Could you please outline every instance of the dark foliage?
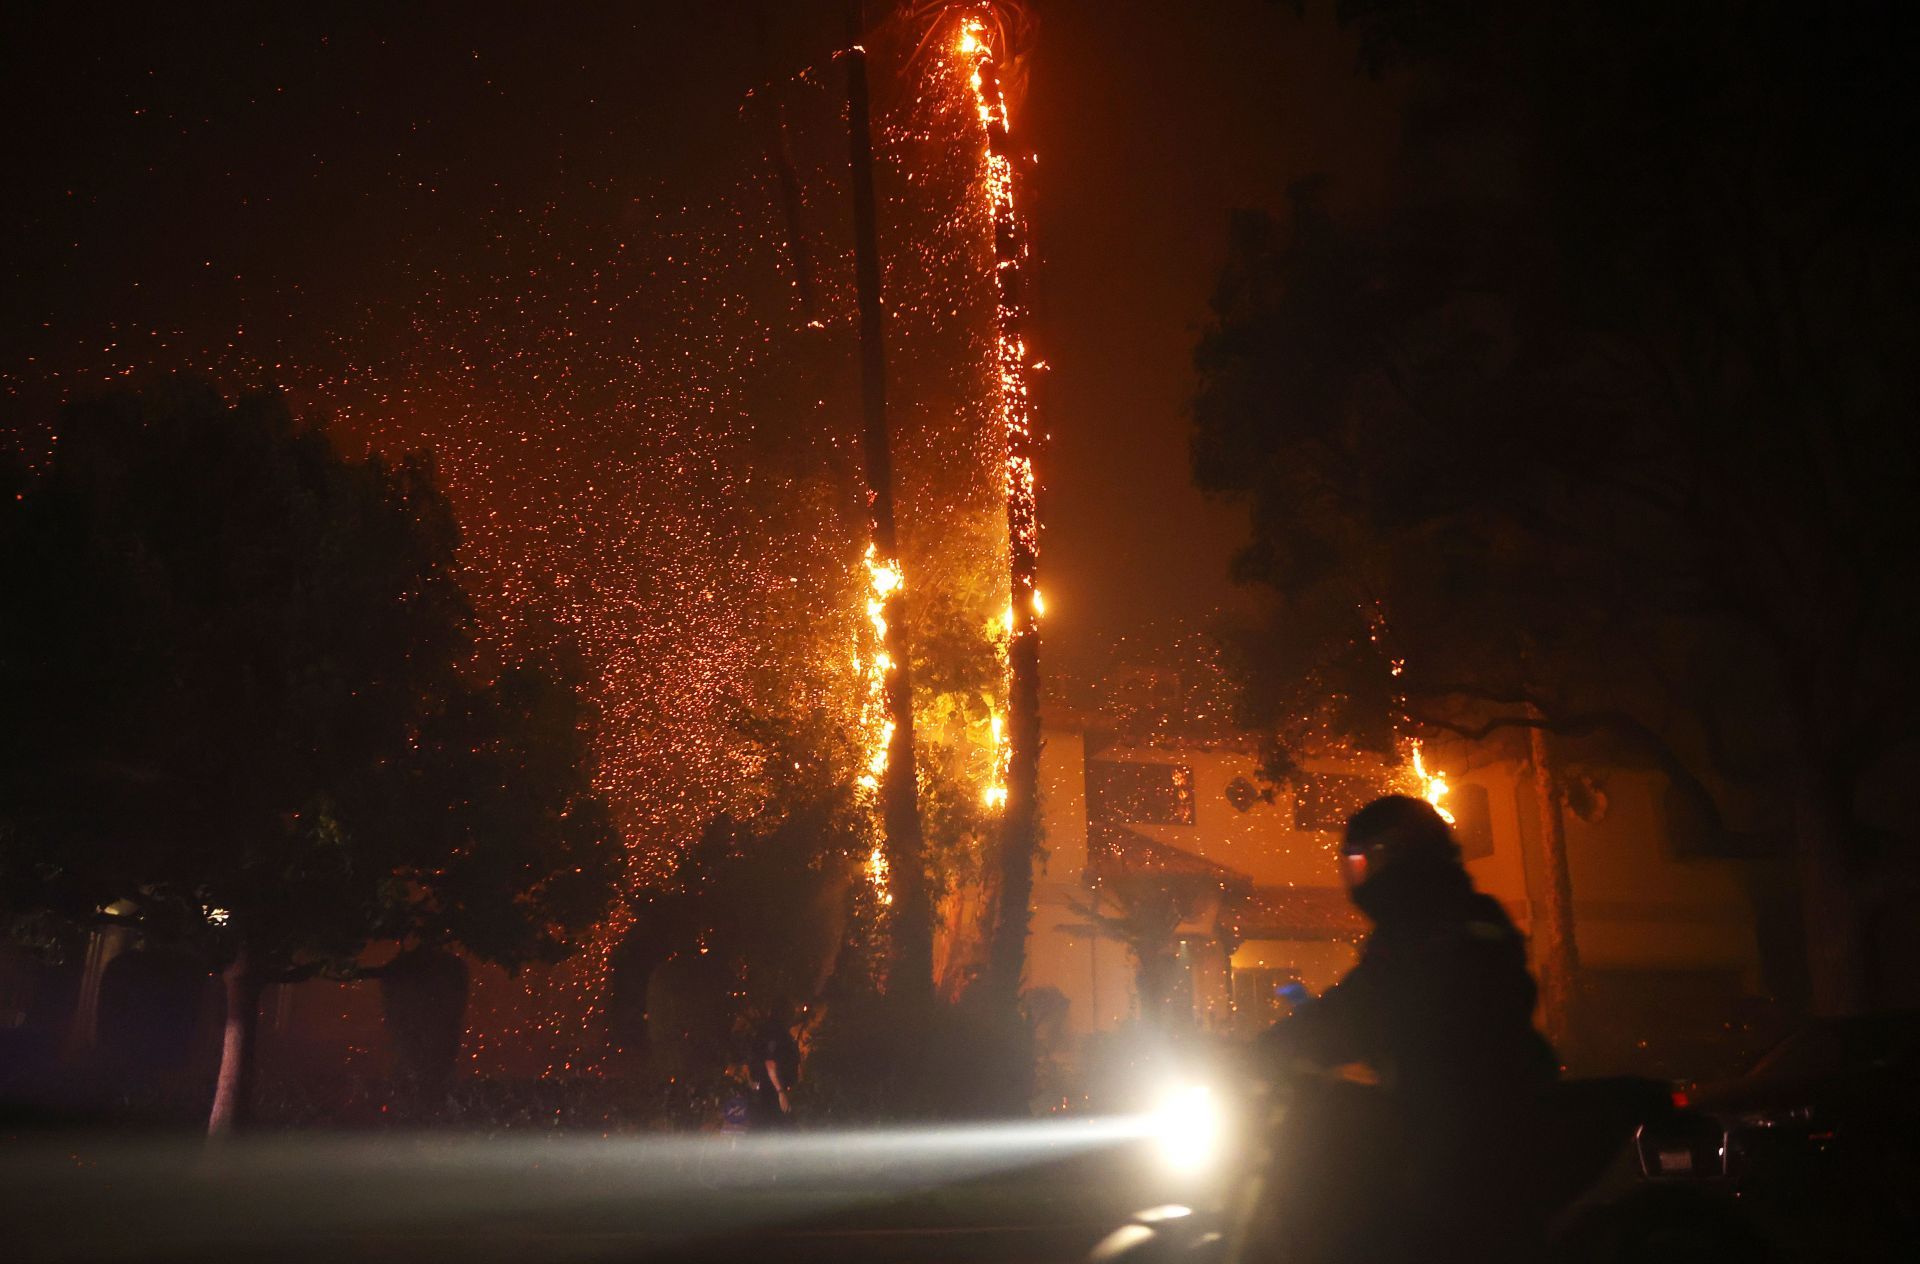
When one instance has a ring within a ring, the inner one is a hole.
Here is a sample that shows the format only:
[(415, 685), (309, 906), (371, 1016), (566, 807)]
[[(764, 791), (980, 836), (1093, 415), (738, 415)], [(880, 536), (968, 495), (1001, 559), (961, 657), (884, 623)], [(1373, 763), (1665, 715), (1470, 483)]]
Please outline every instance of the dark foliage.
[(1373, 3), (1343, 5), (1374, 66), (1393, 66), (1413, 83), (1398, 188), (1382, 222), (1339, 223), (1311, 184), (1298, 188), (1287, 216), (1237, 219), (1211, 326), (1199, 345), (1193, 462), (1201, 486), (1248, 502), (1255, 530), (1239, 574), (1279, 595), (1273, 619), (1240, 648), (1246, 715), (1273, 735), (1276, 770), (1318, 739), (1385, 750), (1396, 722), (1478, 736), (1529, 724), (1606, 741), (1666, 772), (1704, 812), (1793, 822), (1814, 923), (1832, 931), (1814, 975), (1826, 1004), (1856, 1004), (1868, 972), (1851, 909), (1871, 904), (1877, 839), (1854, 812), (1861, 782), (1900, 751), (1920, 687), (1905, 641), (1916, 614), (1914, 380), (1916, 173), (1890, 156), (1911, 149), (1915, 21), (1902, 5)]
[(216, 967), (245, 952), (259, 980), (352, 970), (371, 940), (451, 944), (507, 966), (559, 957), (608, 904), (619, 851), (606, 809), (591, 789), (584, 703), (560, 660), (528, 655), (482, 670), (473, 613), (459, 582), (454, 518), (423, 458), (349, 460), (271, 395), (226, 404), (211, 388), (189, 384), (160, 393), (107, 395), (69, 409), (53, 457), (0, 508), (0, 577), (11, 597), (0, 619), (0, 680), (12, 707), (0, 750), (0, 887), (9, 915), (55, 912), (81, 922), (119, 900), (152, 939), (191, 945)]

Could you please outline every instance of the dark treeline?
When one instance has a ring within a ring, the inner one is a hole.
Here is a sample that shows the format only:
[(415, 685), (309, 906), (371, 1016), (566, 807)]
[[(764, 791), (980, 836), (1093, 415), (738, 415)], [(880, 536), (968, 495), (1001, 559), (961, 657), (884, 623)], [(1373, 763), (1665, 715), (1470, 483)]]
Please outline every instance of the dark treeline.
[(0, 907), (17, 939), (71, 958), (102, 922), (132, 926), (145, 949), (180, 954), (225, 977), (226, 1027), (212, 1129), (232, 1129), (247, 1113), (260, 994), (268, 984), (365, 975), (367, 949), (381, 943), (401, 951), (386, 991), (403, 1004), (449, 949), (510, 967), (563, 957), (608, 908), (621, 859), (610, 813), (591, 787), (590, 723), (567, 645), (485, 641), (455, 560), (458, 528), (424, 458), (350, 460), (271, 395), (226, 402), (209, 386), (186, 385), (146, 394), (107, 395), (69, 408), (52, 458), (38, 471), (10, 470), (0, 518), (0, 580), (10, 597), (0, 615), (0, 679), (11, 717), (0, 740)]
[(1805, 937), (1773, 954), (1774, 986), (1830, 1012), (1891, 1000), (1912, 964), (1915, 826), (1901, 787), (1920, 755), (1911, 734), (1920, 676), (1907, 645), (1916, 616), (1915, 379), (1915, 177), (1910, 82), (1917, 47), (1913, 13), (1904, 5), (1368, 2), (1341, 5), (1370, 72), (1403, 76), (1409, 93), (1396, 182), (1384, 215), (1336, 217), (1314, 180), (1297, 185), (1289, 208), (1236, 219), (1210, 326), (1198, 346), (1193, 465), (1200, 486), (1250, 503), (1254, 530), (1237, 575), (1279, 596), (1274, 616), (1240, 645), (1245, 717), (1270, 735), (1275, 772), (1327, 737), (1387, 750), (1396, 732), (1535, 744), (1584, 743), (1665, 773), (1728, 854), (1784, 856)]

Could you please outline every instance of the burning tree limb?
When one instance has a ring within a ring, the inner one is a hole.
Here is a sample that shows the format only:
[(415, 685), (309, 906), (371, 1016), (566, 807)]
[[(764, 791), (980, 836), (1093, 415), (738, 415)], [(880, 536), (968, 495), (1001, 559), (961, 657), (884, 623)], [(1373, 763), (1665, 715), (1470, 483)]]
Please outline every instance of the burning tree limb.
[[(750, 111), (759, 129), (765, 158), (777, 195), (787, 233), (788, 254), (802, 321), (809, 327), (820, 327), (813, 263), (804, 230), (802, 190), (789, 145), (784, 110), (771, 95), (760, 97), (750, 93), (744, 111)], [(763, 83), (773, 82), (773, 61), (769, 50), (767, 5), (763, 2), (754, 8), (755, 33), (760, 55)]]
[(903, 575), (895, 525), (890, 437), (887, 424), (884, 318), (881, 302), (866, 51), (860, 43), (861, 4), (848, 0), (849, 46), (843, 55), (847, 78), (850, 175), (853, 199), (863, 415), (863, 440), (872, 541), (868, 562), (873, 581), (873, 624), (880, 641), (873, 658), (885, 693), (884, 753), (877, 752), (870, 774), (878, 780), (884, 851), (875, 859), (874, 878), (885, 881), (891, 917), (888, 989), (907, 998), (931, 994), (932, 924), (918, 811), (912, 699)]
[(999, 903), (989, 948), (989, 988), (1009, 1003), (1018, 995), (1029, 923), (1033, 860), (1038, 846), (1037, 769), (1040, 748), (1038, 622), (1043, 607), (1038, 587), (1038, 530), (1030, 376), (1035, 367), (1024, 339), (1026, 244), (1015, 202), (1015, 150), (1006, 97), (999, 77), (1006, 44), (994, 48), (982, 18), (968, 18), (961, 24), (958, 51), (970, 67), (969, 80), (986, 141), (985, 189), (992, 228), (997, 294), (994, 364), (995, 410), (1005, 434), (1006, 505), (1009, 541), (1008, 714), (1003, 814), (998, 867)]

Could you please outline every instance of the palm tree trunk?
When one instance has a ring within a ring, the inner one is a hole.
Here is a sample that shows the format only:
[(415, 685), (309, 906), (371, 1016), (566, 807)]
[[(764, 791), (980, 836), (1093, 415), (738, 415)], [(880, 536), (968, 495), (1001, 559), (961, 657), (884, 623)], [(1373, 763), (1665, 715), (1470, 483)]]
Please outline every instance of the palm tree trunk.
[[(908, 999), (927, 998), (932, 994), (932, 923), (918, 810), (912, 697), (904, 584), (897, 584), (884, 596), (885, 648), (892, 664), (885, 677), (887, 713), (892, 726), (886, 767), (880, 790), (884, 843), (892, 898), (889, 941), (888, 990)], [(866, 55), (861, 43), (861, 7), (858, 0), (848, 0), (849, 48), (843, 53), (847, 77), (850, 170), (853, 200), (867, 496), (877, 563), (883, 567), (899, 568), (886, 405), (886, 376)]]
[(226, 1005), (222, 1052), (215, 1093), (208, 1124), (209, 1137), (228, 1136), (245, 1125), (250, 1111), (255, 1067), (257, 1021), (262, 983), (244, 946), (222, 973)]
[(1009, 111), (998, 71), (1009, 50), (982, 42), (973, 52), (975, 104), (985, 123), (988, 196), (991, 203), (997, 294), (995, 353), (996, 408), (1005, 438), (1006, 509), (1009, 539), (1008, 752), (1006, 795), (999, 848), (998, 900), (989, 949), (989, 982), (996, 998), (1010, 1005), (1018, 997), (1030, 924), (1033, 864), (1038, 850), (1038, 762), (1041, 745), (1040, 702), (1037, 485), (1033, 459), (1035, 443), (1030, 382), (1032, 363), (1024, 334), (1027, 247), (1015, 199), (1016, 151), (1012, 140)]

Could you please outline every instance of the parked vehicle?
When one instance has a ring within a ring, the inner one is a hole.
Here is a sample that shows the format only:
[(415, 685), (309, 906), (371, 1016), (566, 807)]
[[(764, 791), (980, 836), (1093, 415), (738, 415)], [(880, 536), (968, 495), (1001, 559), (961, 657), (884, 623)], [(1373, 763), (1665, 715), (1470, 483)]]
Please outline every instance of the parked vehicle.
[(1674, 1094), (1679, 1109), (1671, 1117), (1642, 1126), (1636, 1140), (1641, 1172), (1650, 1181), (1665, 1184), (1707, 1184), (1724, 1189), (1792, 1237), (1794, 1224), (1814, 1221), (1823, 1240), (1838, 1227), (1850, 1234), (1920, 1246), (1920, 1010), (1808, 1021), (1781, 1042), (1745, 1075), (1730, 1081), (1682, 1088)]

